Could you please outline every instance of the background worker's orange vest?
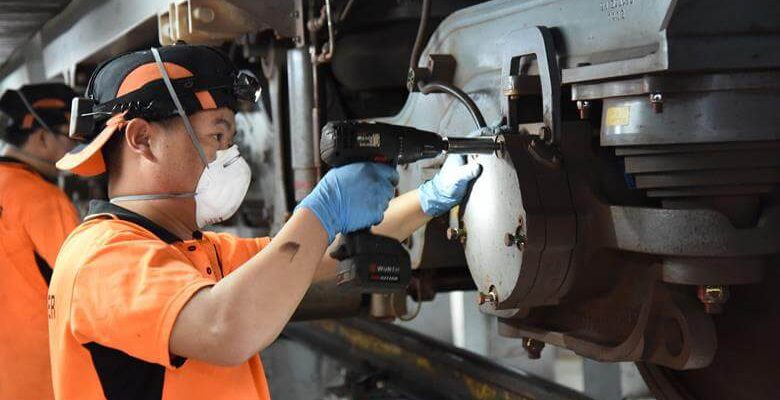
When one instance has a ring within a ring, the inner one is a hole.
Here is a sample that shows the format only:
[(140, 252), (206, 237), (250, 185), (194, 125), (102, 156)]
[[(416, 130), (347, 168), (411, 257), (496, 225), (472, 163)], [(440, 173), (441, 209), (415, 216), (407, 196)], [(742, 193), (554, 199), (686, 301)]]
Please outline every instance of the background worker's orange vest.
[(22, 400), (27, 399), (44, 400), (53, 398), (48, 347), (47, 320), (47, 288), (53, 266), (60, 247), (66, 237), (78, 224), (77, 212), (66, 196), (54, 185), (49, 183), (23, 163), (7, 158), (0, 158), (0, 273), (0, 307), (3, 311), (0, 324), (0, 399)]

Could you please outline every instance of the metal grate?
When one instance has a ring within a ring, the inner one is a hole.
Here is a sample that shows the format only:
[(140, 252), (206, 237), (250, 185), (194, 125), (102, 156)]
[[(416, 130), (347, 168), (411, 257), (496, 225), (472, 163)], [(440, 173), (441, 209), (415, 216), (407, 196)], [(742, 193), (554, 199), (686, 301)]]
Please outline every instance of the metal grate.
[(24, 45), (29, 37), (36, 33), (47, 21), (57, 15), (71, 0), (29, 0), (25, 1), (15, 0), (0, 0), (0, 64), (4, 63), (18, 47)]

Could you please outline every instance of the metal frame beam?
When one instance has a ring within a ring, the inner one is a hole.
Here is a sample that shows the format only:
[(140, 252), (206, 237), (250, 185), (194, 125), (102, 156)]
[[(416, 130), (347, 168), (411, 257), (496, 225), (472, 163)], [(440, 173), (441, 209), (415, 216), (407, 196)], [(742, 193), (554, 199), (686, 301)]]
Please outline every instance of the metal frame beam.
[(63, 12), (50, 20), (24, 45), (19, 47), (0, 69), (0, 91), (18, 87), (29, 82), (60, 79), (72, 82), (76, 65), (84, 61), (144, 44), (157, 37), (156, 26), (156, 16), (161, 7), (167, 4), (158, 0), (74, 0)]

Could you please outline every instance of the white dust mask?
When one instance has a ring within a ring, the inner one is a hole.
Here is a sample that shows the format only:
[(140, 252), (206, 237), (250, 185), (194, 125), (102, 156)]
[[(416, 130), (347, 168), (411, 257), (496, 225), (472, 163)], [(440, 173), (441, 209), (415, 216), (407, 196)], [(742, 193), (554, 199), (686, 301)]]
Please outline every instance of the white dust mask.
[(209, 163), (206, 158), (205, 153), (183, 108), (164, 68), (157, 50), (153, 48), (152, 52), (167, 88), (194, 146), (205, 166), (197, 185), (194, 193), (173, 193), (130, 195), (112, 198), (111, 202), (147, 200), (187, 197), (194, 197), (196, 206), (196, 223), (199, 228), (224, 221), (234, 215), (243, 201), (248, 190), (251, 178), (251, 171), (249, 166), (240, 154), (236, 144), (225, 150), (217, 150), (215, 160)]
[(240, 154), (237, 145), (233, 146), (225, 150), (217, 150), (216, 159), (207, 165), (200, 177), (195, 192), (129, 195), (115, 197), (110, 200), (113, 204), (128, 201), (153, 200), (175, 198), (194, 197), (196, 208), (196, 222), (199, 229), (203, 227), (221, 222), (233, 216), (240, 206), (248, 190), (251, 178), (251, 171), (249, 165)]
[(199, 228), (224, 221), (236, 213), (248, 190), (251, 178), (251, 171), (249, 165), (240, 154), (237, 145), (233, 146), (225, 150), (219, 150), (216, 154), (216, 159), (205, 168), (198, 182), (195, 193), (196, 213), (196, 220)]

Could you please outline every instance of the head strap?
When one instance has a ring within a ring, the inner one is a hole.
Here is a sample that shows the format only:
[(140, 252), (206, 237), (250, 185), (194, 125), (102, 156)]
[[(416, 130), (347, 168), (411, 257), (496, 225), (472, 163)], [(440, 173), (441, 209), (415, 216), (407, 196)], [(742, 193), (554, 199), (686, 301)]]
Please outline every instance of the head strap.
[(29, 102), (26, 97), (23, 93), (21, 89), (17, 91), (17, 92), (22, 102), (29, 111), (33, 117), (44, 129), (50, 133), (55, 134), (55, 133), (44, 121), (37, 113)]
[(199, 155), (206, 168), (208, 168), (208, 160), (187, 115), (176, 93), (172, 83), (159, 54), (158, 50), (155, 48), (151, 48), (151, 51), (158, 67), (166, 87), (177, 109), (178, 114), (182, 118), (185, 128), (198, 152)]

